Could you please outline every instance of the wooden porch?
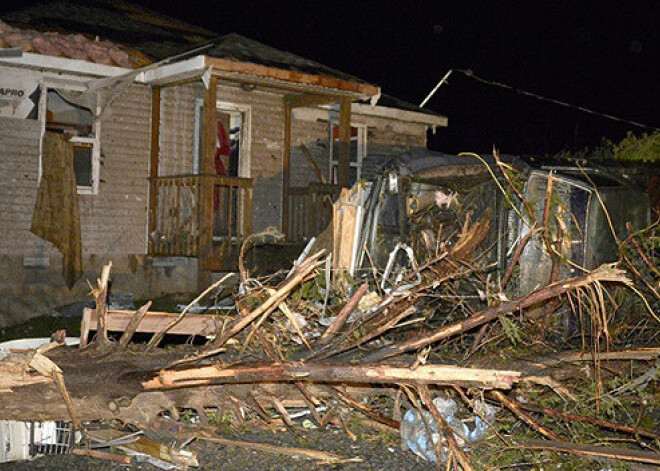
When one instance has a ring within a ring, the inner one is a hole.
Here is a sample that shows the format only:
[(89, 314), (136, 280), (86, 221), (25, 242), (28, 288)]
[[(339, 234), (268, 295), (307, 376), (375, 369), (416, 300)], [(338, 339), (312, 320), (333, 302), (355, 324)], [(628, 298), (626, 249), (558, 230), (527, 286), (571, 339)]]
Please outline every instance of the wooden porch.
[[(198, 72), (176, 81), (160, 81), (152, 87), (151, 143), (149, 208), (148, 254), (157, 257), (193, 257), (199, 259), (199, 272), (198, 281), (200, 288), (208, 286), (213, 271), (236, 271), (238, 254), (245, 239), (251, 232), (253, 215), (253, 180), (249, 178), (218, 176), (220, 172), (216, 166), (218, 123), (218, 80), (222, 81), (224, 86), (235, 81), (242, 83), (244, 79), (228, 76), (222, 72), (228, 64), (205, 56), (206, 64), (214, 67), (212, 74), (204, 84), (201, 113), (199, 119), (199, 146), (190, 159), (192, 174), (162, 175), (170, 169), (167, 164), (161, 165), (161, 89), (201, 80)], [(332, 218), (332, 203), (342, 187), (348, 186), (350, 178), (350, 130), (351, 102), (357, 98), (372, 97), (379, 93), (379, 88), (356, 83), (336, 81), (324, 84), (277, 76), (277, 83), (269, 78), (264, 82), (259, 74), (248, 83), (271, 88), (282, 95), (284, 114), (282, 125), (284, 133), (282, 162), (281, 229), (287, 236), (287, 242), (293, 245), (320, 234)], [(341, 186), (313, 184), (303, 188), (291, 187), (291, 170), (292, 112), (295, 108), (320, 106), (334, 103), (338, 108), (338, 163), (337, 180)], [(265, 156), (248, 154), (250, 159), (259, 159)], [(248, 167), (241, 174), (252, 175)], [(163, 115), (173, 110), (165, 109)]]
[(180, 175), (156, 177), (149, 179), (154, 202), (150, 216), (149, 254), (153, 256), (169, 256), (202, 257), (206, 269), (223, 270), (232, 269), (235, 261), (232, 256), (236, 256), (243, 241), (251, 232), (253, 188), (252, 179), (209, 175)]

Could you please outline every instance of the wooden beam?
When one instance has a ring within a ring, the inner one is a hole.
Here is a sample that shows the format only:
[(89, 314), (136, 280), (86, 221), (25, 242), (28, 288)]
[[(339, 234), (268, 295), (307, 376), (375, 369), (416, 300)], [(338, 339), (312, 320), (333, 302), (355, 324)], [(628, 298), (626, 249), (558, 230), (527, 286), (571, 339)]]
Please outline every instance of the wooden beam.
[(215, 58), (206, 56), (206, 67), (211, 67), (216, 71), (230, 72), (256, 76), (280, 80), (287, 82), (317, 86), (372, 96), (380, 95), (380, 87), (368, 84), (344, 80), (318, 75), (314, 75), (255, 64), (233, 61), (225, 59)]
[(289, 231), (289, 197), (291, 173), (290, 165), (292, 133), (292, 108), (285, 99), (284, 114), (284, 135), (283, 158), (283, 177), (282, 224), (282, 232), (287, 238), (290, 236)]
[(338, 132), (339, 136), (337, 162), (338, 160), (338, 169), (337, 182), (340, 186), (347, 187), (350, 185), (350, 147), (351, 127), (350, 123), (351, 113), (351, 102), (349, 98), (344, 98), (340, 101), (339, 124), (339, 128)]
[(215, 167), (215, 156), (217, 125), (217, 77), (211, 76), (208, 88), (205, 93), (204, 102), (202, 128), (202, 145), (201, 152), (200, 173), (208, 177), (201, 179), (200, 218), (200, 227), (198, 257), (198, 284), (201, 290), (210, 284), (210, 272), (204, 267), (204, 260), (212, 256), (213, 248), (214, 199), (214, 190), (212, 176), (216, 174)]
[(153, 379), (143, 383), (144, 389), (152, 389), (217, 384), (226, 384), (260, 382), (291, 382), (302, 381), (350, 384), (411, 384), (462, 385), (486, 388), (510, 389), (512, 385), (520, 380), (521, 373), (516, 371), (466, 368), (449, 365), (422, 365), (416, 368), (403, 367), (390, 365), (363, 365), (323, 363), (284, 362), (281, 363), (258, 364), (229, 367), (222, 365), (203, 366), (180, 370), (161, 370)]
[[(154, 178), (158, 176), (159, 160), (159, 150), (160, 113), (161, 95), (161, 89), (155, 86), (152, 90), (151, 119), (151, 148), (149, 177)], [(149, 180), (149, 202), (148, 225), (148, 241), (149, 247), (151, 250), (152, 242), (151, 235), (156, 231), (157, 217), (156, 218), (158, 205), (155, 181)]]
[[(170, 329), (168, 333), (179, 335), (203, 335), (205, 336), (214, 335), (216, 327), (215, 321), (218, 316), (207, 314), (186, 315), (180, 322)], [(157, 333), (161, 331), (180, 315), (176, 313), (170, 313), (151, 311), (147, 311), (142, 318), (141, 321), (135, 330), (136, 333)], [(135, 316), (135, 312), (130, 310), (109, 310), (107, 313), (107, 330), (113, 332), (124, 332), (129, 325), (131, 319)], [(95, 321), (99, 318), (96, 309), (84, 308), (84, 314), (91, 322), (90, 326), (96, 326)], [(88, 331), (80, 334), (89, 335)]]
[(644, 451), (618, 447), (605, 447), (554, 440), (528, 440), (528, 441), (517, 445), (518, 447), (568, 453), (590, 457), (595, 459), (602, 458), (644, 463), (656, 465), (660, 465), (660, 454), (654, 452)]

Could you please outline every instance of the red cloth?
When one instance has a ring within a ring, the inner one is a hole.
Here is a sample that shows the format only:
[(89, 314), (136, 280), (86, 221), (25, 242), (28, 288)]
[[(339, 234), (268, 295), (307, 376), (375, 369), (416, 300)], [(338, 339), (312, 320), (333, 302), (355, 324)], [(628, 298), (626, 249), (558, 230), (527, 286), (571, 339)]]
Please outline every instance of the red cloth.
[(222, 176), (227, 175), (226, 169), (222, 157), (231, 157), (231, 152), (230, 139), (222, 123), (223, 122), (218, 121), (217, 126), (217, 132), (218, 144), (216, 150), (215, 158), (215, 162), (216, 174)]
[[(227, 174), (225, 163), (223, 162), (223, 158), (228, 162), (228, 160), (231, 155), (231, 150), (229, 137), (221, 121), (217, 121), (217, 137), (218, 141), (215, 157), (215, 164), (216, 174), (220, 176), (226, 176)], [(214, 211), (217, 211), (219, 206), (219, 188), (214, 186)]]

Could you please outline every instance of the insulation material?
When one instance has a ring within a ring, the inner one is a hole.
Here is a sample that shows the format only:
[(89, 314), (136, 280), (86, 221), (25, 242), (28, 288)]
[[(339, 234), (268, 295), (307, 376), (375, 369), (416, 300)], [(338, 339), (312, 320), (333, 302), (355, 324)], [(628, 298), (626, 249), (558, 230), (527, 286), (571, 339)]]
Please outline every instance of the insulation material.
[(34, 234), (52, 243), (63, 255), (63, 276), (68, 287), (71, 288), (75, 282), (82, 274), (82, 249), (80, 219), (78, 207), (77, 190), (73, 161), (73, 149), (64, 135), (48, 132), (44, 135), (42, 158), (42, 176), (37, 195), (31, 230)]

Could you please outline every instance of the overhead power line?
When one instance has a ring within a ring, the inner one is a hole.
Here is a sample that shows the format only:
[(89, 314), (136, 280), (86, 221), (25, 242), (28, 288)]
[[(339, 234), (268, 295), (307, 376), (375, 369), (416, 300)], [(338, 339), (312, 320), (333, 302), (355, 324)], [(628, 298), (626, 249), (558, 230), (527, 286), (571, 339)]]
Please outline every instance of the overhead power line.
[(643, 124), (638, 122), (622, 118), (609, 114), (600, 112), (577, 105), (544, 96), (508, 85), (500, 82), (484, 79), (475, 75), (472, 70), (450, 69), (420, 104), (420, 108), (424, 106), (444, 83), (448, 83), (448, 78), (453, 72), (460, 73), (481, 83), (512, 91), (518, 94), (524, 95), (538, 100), (547, 102), (611, 120), (632, 125), (638, 127), (656, 131), (660, 131), (660, 128)]

